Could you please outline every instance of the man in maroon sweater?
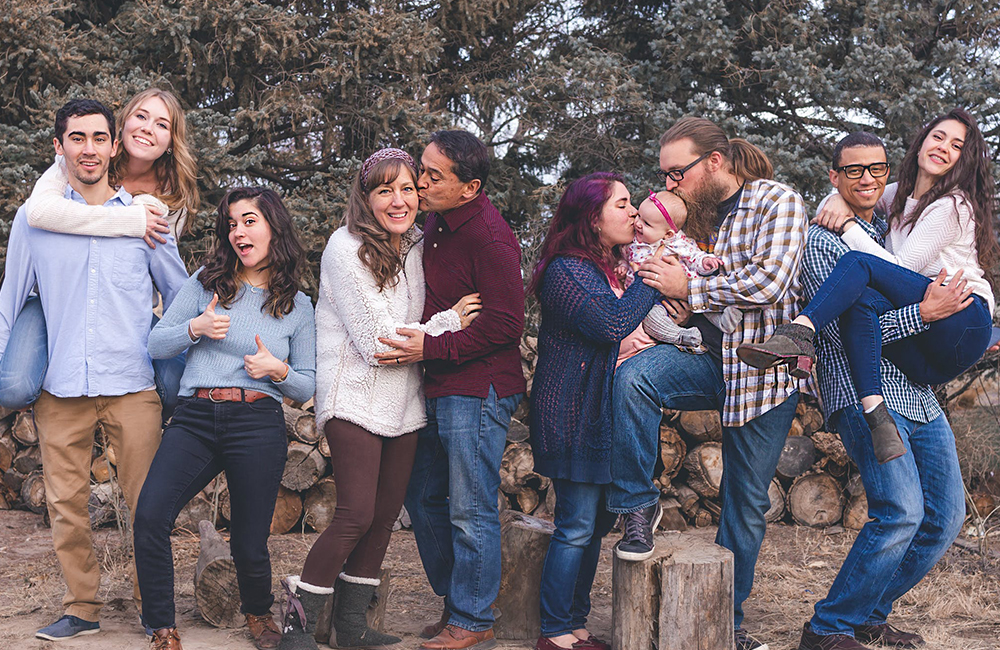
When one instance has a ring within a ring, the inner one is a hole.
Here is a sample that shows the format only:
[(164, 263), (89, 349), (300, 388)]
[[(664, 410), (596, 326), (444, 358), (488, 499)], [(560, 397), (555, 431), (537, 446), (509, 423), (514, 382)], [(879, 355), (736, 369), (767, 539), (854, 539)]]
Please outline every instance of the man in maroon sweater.
[(442, 621), (425, 629), (423, 649), (472, 648), (483, 650), (494, 647), (492, 603), (500, 590), (500, 528), (497, 504), (500, 464), (510, 420), (526, 389), (518, 349), (524, 323), (524, 297), (519, 244), (511, 229), (483, 192), (490, 165), (487, 149), (474, 135), (464, 131), (435, 132), (422, 155), (418, 189), (421, 209), (429, 212), (424, 231), (424, 267), (427, 287), (424, 319), (455, 304), (464, 295), (479, 292), (484, 308), (468, 328), (431, 337), (417, 330), (399, 329), (406, 341), (381, 340), (395, 349), (381, 355), (380, 364), (424, 362), (428, 425), (419, 433), (417, 453), (406, 499), (423, 565), (434, 592), (446, 598)]

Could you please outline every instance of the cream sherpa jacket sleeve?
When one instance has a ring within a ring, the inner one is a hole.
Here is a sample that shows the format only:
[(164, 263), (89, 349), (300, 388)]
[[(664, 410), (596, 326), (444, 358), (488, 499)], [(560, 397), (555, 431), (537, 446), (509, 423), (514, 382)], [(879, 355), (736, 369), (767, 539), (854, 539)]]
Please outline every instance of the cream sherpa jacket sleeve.
[[(457, 313), (450, 309), (437, 313), (426, 324), (398, 322), (391, 312), (393, 291), (380, 291), (373, 276), (357, 255), (358, 243), (354, 236), (344, 232), (335, 234), (325, 252), (321, 267), (321, 288), (325, 294), (323, 298), (331, 302), (344, 325), (353, 344), (370, 366), (379, 366), (378, 360), (374, 357), (375, 353), (390, 351), (390, 347), (378, 342), (379, 338), (402, 339), (396, 330), (402, 328), (419, 329), (427, 334), (434, 335), (461, 329), (461, 321)], [(405, 279), (399, 278), (400, 288), (405, 290)]]
[(145, 235), (146, 225), (146, 209), (141, 205), (110, 207), (81, 204), (65, 197), (68, 176), (63, 156), (56, 156), (56, 160), (37, 181), (30, 196), (25, 205), (28, 224), (36, 228), (70, 234), (113, 237), (141, 237)]

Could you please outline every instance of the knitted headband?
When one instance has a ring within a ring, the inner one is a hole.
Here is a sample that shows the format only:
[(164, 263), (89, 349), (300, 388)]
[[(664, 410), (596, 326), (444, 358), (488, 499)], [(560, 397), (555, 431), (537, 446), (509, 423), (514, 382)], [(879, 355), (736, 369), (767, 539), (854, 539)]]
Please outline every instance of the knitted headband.
[(363, 164), (361, 170), (361, 181), (363, 186), (367, 184), (368, 177), (371, 170), (377, 163), (389, 159), (398, 159), (402, 160), (411, 167), (416, 168), (416, 164), (411, 156), (403, 150), (396, 148), (384, 148), (377, 151), (367, 158)]

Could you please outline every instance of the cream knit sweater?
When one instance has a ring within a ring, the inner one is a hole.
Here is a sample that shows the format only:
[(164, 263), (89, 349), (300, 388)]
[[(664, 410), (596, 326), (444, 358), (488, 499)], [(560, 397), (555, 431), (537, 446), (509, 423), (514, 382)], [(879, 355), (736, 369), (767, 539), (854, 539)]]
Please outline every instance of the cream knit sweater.
[(415, 227), (403, 235), (402, 248), (404, 264), (396, 285), (378, 291), (373, 275), (357, 256), (362, 241), (344, 226), (332, 233), (322, 258), (319, 293), (316, 310), (317, 343), (316, 404), (316, 423), (320, 431), (331, 417), (346, 420), (380, 436), (393, 437), (417, 430), (426, 424), (421, 365), (379, 365), (373, 354), (391, 350), (377, 338), (403, 338), (395, 332), (398, 327), (418, 328), (430, 335), (461, 329), (458, 313), (450, 309), (437, 313), (425, 325), (418, 324), (423, 312), (425, 295), (421, 234)]
[[(995, 311), (995, 301), (992, 288), (979, 264), (975, 240), (975, 223), (971, 209), (963, 194), (943, 196), (930, 204), (918, 218), (911, 230), (897, 222), (886, 235), (886, 248), (881, 248), (860, 227), (849, 228), (842, 236), (843, 241), (853, 250), (871, 254), (934, 279), (942, 269), (946, 269), (948, 283), (959, 270), (964, 270), (963, 278), (974, 293), (986, 300), (990, 313)], [(887, 185), (879, 206), (890, 207), (897, 191), (897, 183)], [(916, 206), (917, 200), (907, 196), (904, 215), (908, 217)]]

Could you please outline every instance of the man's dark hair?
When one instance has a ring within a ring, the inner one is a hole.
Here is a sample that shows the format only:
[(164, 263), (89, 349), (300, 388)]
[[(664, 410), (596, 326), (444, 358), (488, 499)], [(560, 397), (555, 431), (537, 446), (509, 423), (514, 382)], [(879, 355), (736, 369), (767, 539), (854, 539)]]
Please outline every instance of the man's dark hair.
[(860, 147), (881, 147), (886, 156), (886, 160), (888, 160), (888, 154), (884, 143), (879, 137), (872, 133), (863, 131), (857, 131), (849, 134), (839, 141), (835, 147), (833, 155), (832, 168), (835, 169), (840, 166), (841, 156), (844, 149)]
[(480, 192), (482, 192), (487, 180), (490, 169), (490, 161), (487, 148), (484, 143), (471, 133), (463, 130), (448, 130), (435, 132), (430, 139), (453, 164), (453, 171), (462, 183), (467, 183), (474, 179), (480, 179)]
[(115, 119), (112, 111), (101, 102), (90, 99), (75, 99), (68, 102), (57, 111), (55, 123), (55, 136), (61, 144), (67, 128), (68, 118), (98, 114), (103, 115), (107, 121), (110, 138), (113, 142), (116, 136)]

